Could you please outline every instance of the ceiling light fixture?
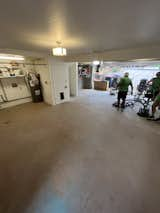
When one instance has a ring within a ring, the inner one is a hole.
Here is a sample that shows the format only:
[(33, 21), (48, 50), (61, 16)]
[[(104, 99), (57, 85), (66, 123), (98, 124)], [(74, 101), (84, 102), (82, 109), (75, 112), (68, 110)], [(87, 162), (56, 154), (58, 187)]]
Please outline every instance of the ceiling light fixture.
[(63, 48), (60, 46), (61, 44), (62, 43), (57, 41), (56, 44), (57, 42), (58, 47), (52, 49), (54, 57), (55, 56), (66, 56), (67, 55), (67, 51), (66, 48)]
[(93, 65), (99, 65), (100, 63), (100, 61), (96, 60), (94, 62), (93, 60)]
[(0, 54), (0, 59), (5, 60), (24, 60), (26, 59), (22, 56), (17, 55), (5, 54)]
[(156, 58), (142, 58), (138, 59), (130, 60), (132, 62), (137, 62), (150, 61), (156, 60)]

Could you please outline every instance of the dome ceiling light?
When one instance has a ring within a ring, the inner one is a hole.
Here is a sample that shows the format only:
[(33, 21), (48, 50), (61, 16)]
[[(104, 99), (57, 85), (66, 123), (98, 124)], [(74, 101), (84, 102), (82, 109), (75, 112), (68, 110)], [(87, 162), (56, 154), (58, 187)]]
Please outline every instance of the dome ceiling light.
[(59, 41), (55, 42), (57, 43), (58, 47), (52, 49), (54, 57), (55, 56), (66, 56), (67, 55), (67, 51), (66, 48), (61, 47), (61, 42), (57, 42)]

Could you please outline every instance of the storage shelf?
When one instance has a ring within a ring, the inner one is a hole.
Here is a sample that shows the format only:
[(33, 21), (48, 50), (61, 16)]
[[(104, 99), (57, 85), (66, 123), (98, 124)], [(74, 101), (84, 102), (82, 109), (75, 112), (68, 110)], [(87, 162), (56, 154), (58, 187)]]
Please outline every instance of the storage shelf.
[(25, 75), (17, 75), (15, 76), (0, 76), (0, 79), (10, 78), (14, 78), (25, 77)]

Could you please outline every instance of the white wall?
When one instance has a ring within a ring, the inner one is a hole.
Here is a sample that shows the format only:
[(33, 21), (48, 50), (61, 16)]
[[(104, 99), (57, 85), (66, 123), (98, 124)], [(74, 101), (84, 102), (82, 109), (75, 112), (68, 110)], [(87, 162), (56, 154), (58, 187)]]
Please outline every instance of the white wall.
[[(69, 74), (68, 72), (69, 64), (62, 61), (60, 61), (60, 59), (55, 60), (54, 58), (50, 58), (49, 61), (50, 70), (52, 79), (52, 83), (53, 99), (54, 104), (59, 104), (70, 100), (70, 96), (69, 81)], [(60, 93), (64, 93), (64, 100), (61, 100), (60, 95)]]
[(70, 92), (70, 96), (78, 96), (78, 63), (70, 63), (69, 66), (69, 80)]
[(35, 66), (35, 70), (39, 75), (40, 73), (40, 78), (41, 82), (42, 90), (44, 101), (46, 103), (51, 105), (55, 104), (53, 102), (52, 85), (51, 87), (52, 82), (49, 68), (48, 61), (44, 59), (39, 59), (41, 60), (36, 60), (35, 63), (34, 68)]

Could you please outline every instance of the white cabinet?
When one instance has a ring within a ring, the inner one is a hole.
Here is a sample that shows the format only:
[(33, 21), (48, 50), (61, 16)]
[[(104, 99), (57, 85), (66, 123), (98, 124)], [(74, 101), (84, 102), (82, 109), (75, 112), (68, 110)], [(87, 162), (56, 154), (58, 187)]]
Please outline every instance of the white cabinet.
[(8, 100), (9, 101), (10, 101), (23, 98), (30, 97), (30, 93), (29, 89), (26, 84), (24, 77), (10, 77), (6, 78), (1, 78), (0, 80), (3, 87), (5, 93)]

